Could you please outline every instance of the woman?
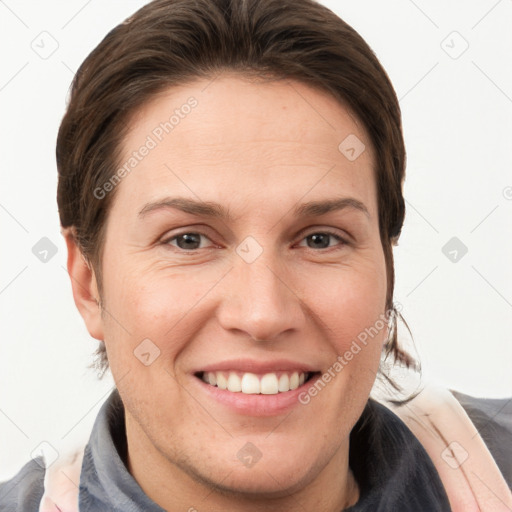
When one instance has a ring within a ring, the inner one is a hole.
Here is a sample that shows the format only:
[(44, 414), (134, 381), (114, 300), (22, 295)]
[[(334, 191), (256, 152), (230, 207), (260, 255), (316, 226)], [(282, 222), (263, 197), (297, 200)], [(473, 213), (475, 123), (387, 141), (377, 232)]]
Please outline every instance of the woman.
[(75, 302), (91, 335), (100, 341), (99, 354), (104, 369), (110, 367), (117, 387), (99, 413), (87, 447), (43, 471), (32, 461), (10, 482), (4, 484), (5, 509), (32, 510), (248, 511), (297, 510), (511, 510), (512, 498), (504, 473), (506, 464), (494, 458), (477, 430), (485, 421), (469, 417), (451, 393), (431, 387), (399, 403), (369, 398), (387, 356), (411, 369), (416, 363), (398, 344), (396, 328), (397, 308), (393, 303), (394, 270), (392, 248), (400, 235), (405, 213), (402, 191), (405, 157), (399, 105), (391, 83), (370, 48), (355, 31), (326, 8), (309, 0), (158, 0), (147, 5), (109, 33), (78, 70), (57, 143), (59, 213), (68, 249), (68, 266)]

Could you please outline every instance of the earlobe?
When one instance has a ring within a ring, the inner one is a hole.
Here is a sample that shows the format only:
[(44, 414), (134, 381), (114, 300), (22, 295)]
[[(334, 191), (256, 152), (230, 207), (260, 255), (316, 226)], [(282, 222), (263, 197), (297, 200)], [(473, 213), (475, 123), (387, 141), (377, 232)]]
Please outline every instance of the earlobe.
[(99, 340), (104, 340), (103, 328), (97, 283), (94, 271), (84, 257), (75, 240), (72, 228), (66, 228), (61, 230), (66, 242), (68, 253), (67, 264), (67, 268), (70, 278), (73, 296), (75, 304), (84, 320), (87, 329), (91, 336)]

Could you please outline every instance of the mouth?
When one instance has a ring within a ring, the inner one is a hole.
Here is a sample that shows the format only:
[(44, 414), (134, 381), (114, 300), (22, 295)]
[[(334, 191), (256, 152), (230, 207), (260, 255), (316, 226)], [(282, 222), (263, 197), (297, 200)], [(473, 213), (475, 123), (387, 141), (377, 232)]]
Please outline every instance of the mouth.
[[(299, 397), (323, 375), (317, 367), (299, 360), (283, 359), (263, 360), (243, 358), (233, 358), (198, 367), (190, 373), (192, 388), (198, 392), (197, 398), (202, 396), (219, 406), (219, 412), (228, 411), (237, 415), (260, 417), (269, 417), (288, 413), (293, 407), (304, 407)], [(305, 408), (301, 414), (306, 414), (315, 409)]]
[(227, 392), (249, 395), (277, 395), (290, 392), (295, 390), (307, 383), (320, 374), (320, 372), (286, 371), (278, 371), (259, 374), (250, 372), (242, 372), (234, 370), (227, 371), (203, 371), (197, 372), (193, 375), (210, 386)]

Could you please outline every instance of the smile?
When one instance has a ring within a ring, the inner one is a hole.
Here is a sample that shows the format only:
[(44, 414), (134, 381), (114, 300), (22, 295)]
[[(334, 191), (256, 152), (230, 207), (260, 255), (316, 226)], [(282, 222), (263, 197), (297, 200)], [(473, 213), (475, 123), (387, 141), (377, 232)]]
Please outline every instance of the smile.
[(310, 379), (313, 373), (309, 372), (294, 371), (288, 372), (282, 371), (259, 374), (248, 372), (226, 371), (210, 371), (206, 372), (200, 372), (195, 375), (206, 383), (222, 390), (226, 390), (234, 393), (274, 395), (294, 390), (301, 386)]

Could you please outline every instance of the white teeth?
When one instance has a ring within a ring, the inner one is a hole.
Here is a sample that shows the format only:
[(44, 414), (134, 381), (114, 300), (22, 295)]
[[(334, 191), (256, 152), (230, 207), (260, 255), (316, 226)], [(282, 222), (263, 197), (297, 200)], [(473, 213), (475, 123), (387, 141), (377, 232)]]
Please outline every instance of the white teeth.
[(278, 394), (278, 383), (277, 376), (272, 373), (269, 374), (265, 374), (262, 378), (260, 383), (261, 393), (264, 394)]
[(242, 391), (241, 382), (241, 380), (236, 373), (230, 371), (227, 383), (227, 390), (231, 391), (232, 392), (238, 392)]
[(216, 375), (217, 381), (217, 387), (219, 387), (219, 389), (227, 389), (228, 383), (228, 382), (225, 376), (220, 372), (219, 371)]
[(278, 390), (281, 392), (285, 392), (290, 390), (289, 382), (289, 378), (287, 374), (283, 373), (279, 379), (278, 386)]
[(290, 380), (290, 389), (293, 390), (299, 387), (299, 376), (297, 372), (295, 372), (291, 375)]
[(222, 372), (203, 372), (202, 376), (202, 380), (208, 384), (216, 386), (220, 389), (235, 392), (241, 392), (245, 394), (276, 394), (296, 389), (304, 384), (308, 375), (302, 372), (282, 373), (279, 377), (274, 373), (268, 373), (261, 376), (248, 372), (241, 374), (233, 371), (227, 372)]
[(242, 378), (241, 383), (241, 387), (242, 393), (249, 394), (260, 394), (260, 382), (258, 378), (255, 374), (249, 373), (245, 373)]

